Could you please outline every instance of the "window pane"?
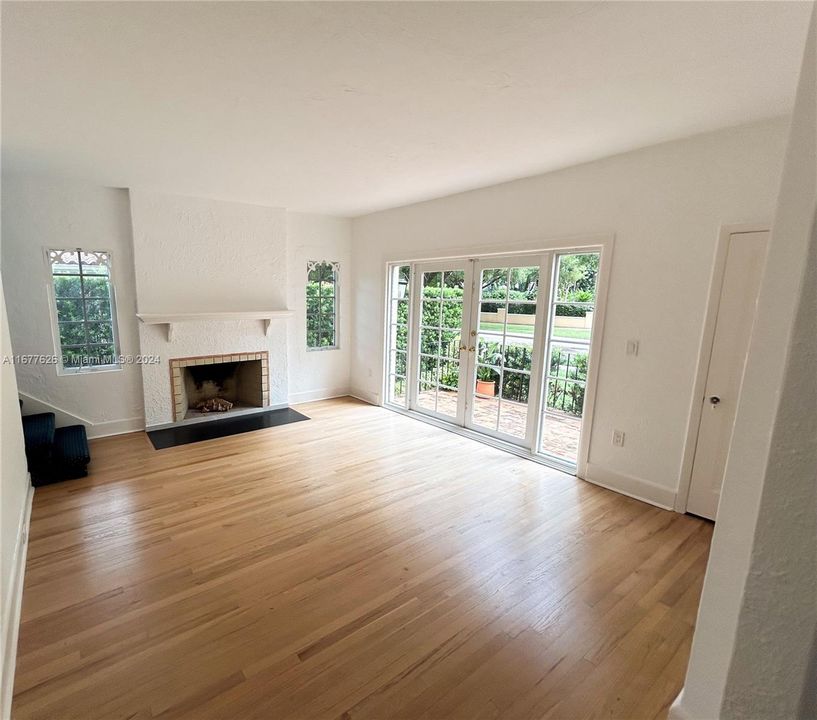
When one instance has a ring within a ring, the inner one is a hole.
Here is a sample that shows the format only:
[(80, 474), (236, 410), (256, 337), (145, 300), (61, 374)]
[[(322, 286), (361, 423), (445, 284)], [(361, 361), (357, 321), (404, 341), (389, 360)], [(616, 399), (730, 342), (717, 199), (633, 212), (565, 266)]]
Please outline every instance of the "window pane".
[(83, 277), (84, 295), (87, 298), (109, 298), (109, 292), (108, 277)]
[(473, 414), (473, 420), (477, 425), (494, 430), (496, 429), (498, 416), (499, 402), (497, 398), (481, 394), (477, 394), (474, 399)]
[(595, 290), (599, 265), (599, 253), (560, 255), (558, 274), (556, 299), (561, 301), (580, 302), (595, 302)]
[(459, 358), (460, 349), (460, 333), (457, 331), (444, 330), (441, 332), (440, 343), (440, 354), (443, 356), (453, 358)]
[(459, 377), (460, 365), (458, 361), (445, 359), (440, 361), (438, 383), (449, 388), (457, 389), (459, 385)]
[(308, 269), (306, 287), (307, 337), (307, 347), (311, 348), (330, 347), (336, 347), (335, 327), (336, 322), (336, 308), (334, 299), (336, 291), (336, 264), (331, 262), (321, 262), (317, 263), (309, 262)]
[(408, 296), (408, 290), (410, 278), (410, 266), (393, 267), (392, 276), (391, 298), (404, 298)]
[(588, 352), (582, 349), (554, 346), (551, 352), (551, 358), (549, 371), (549, 375), (555, 378), (560, 378), (585, 382), (587, 378), (588, 358)]
[(88, 320), (106, 320), (110, 321), (112, 319), (110, 301), (105, 299), (90, 299), (86, 301), (86, 312)]
[(441, 320), (441, 303), (438, 301), (430, 300), (424, 300), (422, 303), (422, 319), (421, 324), (433, 327), (439, 327)]
[(81, 366), (84, 353), (84, 348), (64, 348), (62, 355), (62, 362), (64, 367), (73, 368)]
[(114, 352), (113, 345), (103, 345), (101, 346), (90, 346), (86, 354), (86, 358), (84, 364), (92, 366), (97, 365), (107, 365), (114, 364)]
[(391, 322), (406, 324), (408, 323), (408, 310), (409, 312), (408, 300), (391, 300)]
[(436, 385), (437, 379), (437, 358), (421, 355), (419, 359), (419, 378), (422, 383), (426, 383)]
[(523, 341), (512, 338), (508, 338), (506, 342), (504, 353), (504, 367), (510, 369), (532, 371), (533, 348), (532, 343), (528, 344)]
[(55, 297), (77, 298), (81, 296), (81, 279), (77, 276), (54, 276), (54, 287)]
[(509, 400), (520, 403), (527, 403), (529, 398), (529, 392), (530, 376), (522, 373), (512, 372), (506, 370), (503, 374), (501, 396), (505, 400)]
[(443, 283), (445, 289), (443, 297), (450, 298), (462, 298), (463, 294), (465, 281), (464, 270), (444, 271)]
[(390, 372), (402, 376), (406, 376), (406, 352), (394, 351), (391, 353), (391, 363)]
[(440, 350), (440, 331), (435, 328), (422, 328), (420, 335), (420, 352), (428, 354), (439, 354)]
[(442, 327), (459, 330), (462, 324), (463, 306), (462, 302), (442, 302)]
[(402, 326), (392, 326), (393, 340), (395, 348), (401, 350), (407, 350), (408, 342), (408, 327), (400, 325)]
[(316, 314), (307, 314), (307, 347), (319, 347), (319, 316)]
[(548, 409), (557, 410), (572, 415), (581, 416), (585, 391), (584, 384), (567, 380), (557, 379), (552, 379), (548, 381), (548, 390), (546, 402)]
[(522, 403), (508, 400), (504, 400), (501, 404), (498, 428), (499, 431), (506, 434), (520, 439), (525, 437), (527, 423), (528, 407), (527, 403)]
[(421, 380), (419, 384), (419, 390), (417, 399), (418, 405), (421, 408), (434, 411), (436, 407), (436, 385)]
[(556, 304), (552, 333), (553, 338), (567, 341), (590, 342), (594, 309), (592, 305), (582, 305)]
[(83, 306), (82, 299), (57, 299), (57, 312), (58, 320), (63, 322), (74, 321), (84, 321)]
[(495, 366), (501, 366), (503, 356), (502, 349), (502, 343), (498, 337), (490, 335), (480, 335), (478, 343), (478, 362), (488, 365)]
[(514, 335), (528, 336), (533, 337), (535, 326), (535, 317), (536, 304), (509, 303), (506, 318), (507, 322), (506, 329), (506, 333)]
[(109, 343), (113, 341), (113, 329), (111, 323), (89, 322), (87, 326), (88, 343)]
[(321, 315), (319, 318), (319, 325), (321, 336), (321, 346), (332, 346), (335, 344), (334, 327), (334, 317)]
[(529, 266), (527, 267), (516, 267), (511, 269), (510, 278), (510, 285), (509, 296), (511, 300), (526, 300), (535, 302), (538, 296), (539, 280), (539, 266)]
[(500, 378), (499, 372), (491, 367), (480, 365), (478, 363), (477, 371), (476, 394), (486, 397), (493, 397), (497, 394), (497, 390)]
[(442, 273), (438, 272), (431, 272), (429, 273), (423, 273), (423, 297), (428, 297), (439, 298), (441, 293), (442, 277)]
[(59, 323), (59, 330), (60, 342), (62, 346), (77, 345), (85, 344), (86, 340), (85, 329), (84, 323)]
[(55, 301), (59, 343), (58, 352), (62, 357), (63, 367), (72, 368), (117, 365), (117, 349), (114, 343), (115, 334), (109, 254), (105, 251), (79, 250), (49, 250), (49, 255)]
[(497, 268), (495, 269), (486, 269), (482, 271), (481, 294), (481, 299), (506, 300), (508, 296), (508, 284), (509, 268)]

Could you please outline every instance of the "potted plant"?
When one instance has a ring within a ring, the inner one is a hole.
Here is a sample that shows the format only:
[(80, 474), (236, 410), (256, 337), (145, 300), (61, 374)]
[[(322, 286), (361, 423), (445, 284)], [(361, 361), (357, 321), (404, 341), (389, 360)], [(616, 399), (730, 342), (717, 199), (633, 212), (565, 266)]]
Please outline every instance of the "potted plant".
[(476, 389), (476, 394), (493, 398), (496, 394), (496, 388), (495, 371), (488, 367), (482, 366), (478, 366), (477, 370)]

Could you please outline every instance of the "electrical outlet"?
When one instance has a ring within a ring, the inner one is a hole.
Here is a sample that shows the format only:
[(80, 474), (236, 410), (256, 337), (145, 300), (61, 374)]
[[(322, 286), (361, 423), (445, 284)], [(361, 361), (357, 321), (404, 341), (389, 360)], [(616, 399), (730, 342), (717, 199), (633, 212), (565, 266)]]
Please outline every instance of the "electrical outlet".
[(615, 446), (621, 447), (624, 445), (625, 435), (624, 431), (620, 430), (614, 430), (612, 437), (612, 444)]
[(639, 349), (639, 344), (638, 340), (631, 339), (626, 341), (625, 351), (627, 355), (637, 356)]

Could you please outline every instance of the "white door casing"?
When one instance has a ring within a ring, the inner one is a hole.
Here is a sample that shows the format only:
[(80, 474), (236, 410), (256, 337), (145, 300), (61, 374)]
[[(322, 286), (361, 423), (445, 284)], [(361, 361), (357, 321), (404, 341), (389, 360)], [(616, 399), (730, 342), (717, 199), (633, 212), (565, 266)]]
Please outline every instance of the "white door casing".
[(758, 293), (765, 260), (768, 231), (731, 233), (729, 237), (720, 292), (717, 298), (717, 312), (709, 362), (701, 401), (700, 417), (686, 508), (687, 512), (715, 520), (724, 470), (726, 465), (746, 358), (753, 324)]

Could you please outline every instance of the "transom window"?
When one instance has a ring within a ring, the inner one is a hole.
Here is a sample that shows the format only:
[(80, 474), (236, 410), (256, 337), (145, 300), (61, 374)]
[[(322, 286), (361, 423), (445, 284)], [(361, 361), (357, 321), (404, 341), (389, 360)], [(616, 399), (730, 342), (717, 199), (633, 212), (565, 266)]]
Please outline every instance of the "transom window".
[(118, 338), (112, 281), (110, 252), (104, 251), (89, 251), (78, 248), (69, 250), (52, 249), (47, 252), (52, 281), (55, 321), (55, 340), (61, 360), (59, 367), (65, 372), (83, 372), (97, 370), (108, 370), (119, 367), (118, 356)]
[(333, 349), (338, 347), (337, 338), (338, 298), (338, 278), (339, 266), (338, 262), (322, 261), (310, 261), (307, 265), (308, 274), (306, 292), (307, 349)]

